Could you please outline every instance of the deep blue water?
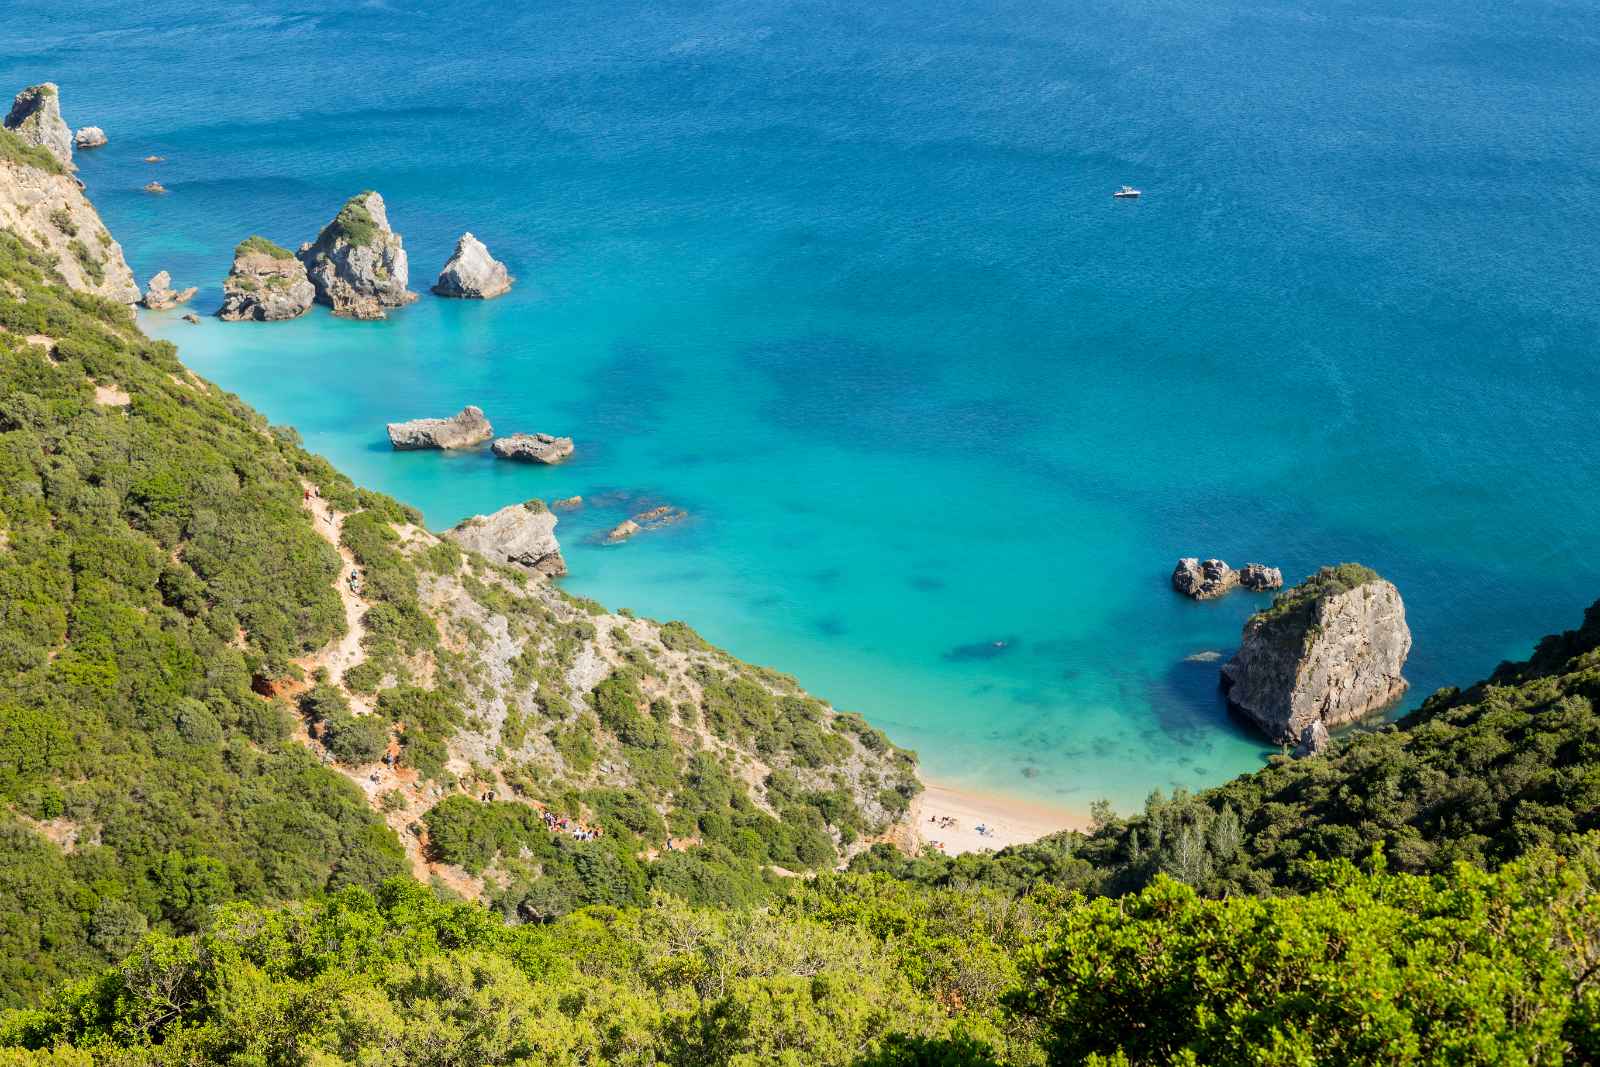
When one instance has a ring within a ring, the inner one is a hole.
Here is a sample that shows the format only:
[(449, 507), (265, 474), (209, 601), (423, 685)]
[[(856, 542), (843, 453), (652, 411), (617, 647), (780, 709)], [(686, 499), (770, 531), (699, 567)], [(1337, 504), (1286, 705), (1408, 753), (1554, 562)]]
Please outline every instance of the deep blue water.
[[(686, 506), (694, 521), (617, 548), (586, 543), (626, 511), (593, 509), (561, 522), (575, 591), (661, 618), (681, 617), (743, 657), (776, 665), (920, 751), (932, 776), (1082, 807), (1099, 795), (1131, 807), (1152, 787), (1207, 786), (1260, 763), (1265, 746), (1229, 721), (1200, 650), (1231, 650), (1254, 596), (1195, 606), (1164, 584), (1177, 555), (1268, 561), (1298, 576), (1327, 561), (1362, 560), (1400, 585), (1414, 630), (1413, 697), (1482, 675), (1600, 597), (1600, 343), (1600, 4), (1253, 0), (607, 3), (144, 4), (13, 0), (5, 11), (0, 84), (59, 81), (69, 122), (104, 126), (112, 145), (80, 156), (83, 177), (141, 279), (164, 267), (214, 310), (233, 244), (254, 231), (295, 246), (361, 188), (382, 191), (424, 291), (463, 229), (476, 232), (520, 279), (513, 295), (484, 305), (424, 299), (380, 325), (313, 315), (291, 324), (186, 326), (170, 314), (144, 316), (200, 372), (226, 385), (361, 480), (418, 505), (435, 528), (518, 499), (612, 492)], [(382, 435), (387, 420), (451, 412), (471, 401), (499, 427), (573, 434), (580, 452), (566, 467), (537, 471), (471, 455), (392, 454)], [(1110, 199), (1123, 181), (1146, 190), (1140, 203)]]

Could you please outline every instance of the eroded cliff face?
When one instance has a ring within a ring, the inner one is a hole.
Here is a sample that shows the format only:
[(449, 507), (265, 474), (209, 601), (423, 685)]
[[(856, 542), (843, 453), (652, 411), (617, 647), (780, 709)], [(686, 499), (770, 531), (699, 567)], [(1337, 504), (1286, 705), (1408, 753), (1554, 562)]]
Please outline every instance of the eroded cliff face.
[(1318, 722), (1330, 727), (1351, 723), (1394, 702), (1408, 686), (1401, 672), (1412, 643), (1402, 600), (1395, 586), (1362, 566), (1348, 564), (1325, 568), (1279, 597), (1272, 608), (1254, 615), (1245, 624), (1238, 653), (1222, 668), (1222, 682), (1230, 703), (1253, 720), (1274, 741), (1298, 743), (1307, 728)]
[(77, 181), (55, 157), (6, 129), (0, 137), (8, 139), (0, 154), (0, 227), (20, 235), (55, 257), (58, 272), (69, 287), (131, 305), (140, 300), (140, 291), (118, 243), (114, 240)]

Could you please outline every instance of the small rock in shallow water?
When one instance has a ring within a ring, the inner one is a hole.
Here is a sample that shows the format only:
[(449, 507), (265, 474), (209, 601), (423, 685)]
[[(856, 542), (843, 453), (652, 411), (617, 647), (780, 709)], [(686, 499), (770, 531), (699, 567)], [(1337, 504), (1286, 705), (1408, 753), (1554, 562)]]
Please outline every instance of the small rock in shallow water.
[(194, 286), (180, 292), (172, 288), (170, 274), (166, 271), (161, 271), (148, 280), (146, 290), (141, 301), (146, 308), (153, 310), (165, 310), (181, 305), (193, 297), (199, 291)]
[(160, 182), (153, 181), (148, 183), (144, 187), (144, 191), (154, 194), (164, 194), (168, 191)]
[(431, 290), (440, 296), (475, 299), (489, 299), (510, 291), (512, 280), (504, 265), (492, 257), (484, 244), (468, 231), (459, 239), (452, 254)]
[(89, 149), (101, 147), (107, 144), (108, 140), (103, 130), (96, 126), (87, 126), (77, 130), (74, 139), (75, 146), (79, 149)]
[(1198, 663), (1210, 663), (1220, 661), (1223, 657), (1223, 652), (1212, 650), (1207, 650), (1194, 653), (1184, 658), (1185, 662)]
[(199, 317), (192, 312), (186, 313), (182, 316), (183, 321), (192, 324), (198, 325), (200, 321)]
[(583, 505), (584, 501), (581, 495), (554, 500), (551, 505), (554, 509), (558, 510), (569, 511), (578, 509)]
[(148, 164), (160, 163), (165, 161), (165, 157), (157, 155), (149, 155), (142, 160)]
[(490, 449), (496, 457), (548, 465), (557, 464), (569, 458), (574, 453), (574, 443), (571, 437), (558, 437), (545, 433), (520, 433), (496, 439)]

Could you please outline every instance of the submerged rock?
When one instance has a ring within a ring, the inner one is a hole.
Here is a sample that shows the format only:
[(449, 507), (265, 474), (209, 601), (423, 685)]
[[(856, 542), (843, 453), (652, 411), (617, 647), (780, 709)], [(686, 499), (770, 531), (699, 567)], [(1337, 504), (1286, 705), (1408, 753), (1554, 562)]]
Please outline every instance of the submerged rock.
[(151, 181), (144, 186), (144, 191), (153, 194), (164, 194), (168, 191), (159, 181)]
[(183, 314), (182, 320), (188, 323), (196, 325), (200, 324), (200, 318), (192, 312)]
[(549, 465), (560, 463), (570, 457), (574, 451), (574, 443), (570, 437), (558, 437), (544, 433), (521, 433), (495, 439), (491, 447), (492, 454), (500, 458)]
[(1212, 599), (1223, 596), (1239, 583), (1239, 575), (1226, 562), (1216, 559), (1201, 560), (1192, 557), (1179, 560), (1172, 574), (1172, 585), (1177, 591), (1197, 600)]
[(332, 308), (335, 314), (361, 319), (380, 319), (386, 317), (386, 309), (402, 306), (417, 299), (416, 294), (408, 291), (408, 262), (401, 237), (390, 228), (383, 199), (377, 192), (367, 191), (352, 197), (323, 229), (315, 241), (302, 246), (298, 254), (316, 291), (316, 299)]
[(445, 265), (432, 289), (434, 293), (447, 297), (489, 299), (509, 291), (512, 280), (505, 266), (491, 256), (486, 246), (468, 231), (458, 241), (451, 257)]
[(12, 106), (3, 125), (28, 143), (46, 149), (62, 163), (70, 168), (72, 163), (73, 136), (61, 114), (58, 87), (53, 83), (46, 82), (25, 88), (15, 96)]
[(1306, 726), (1303, 730), (1298, 744), (1292, 754), (1295, 759), (1321, 755), (1331, 746), (1331, 739), (1328, 729), (1320, 719)]
[(551, 506), (557, 510), (569, 511), (576, 510), (582, 506), (584, 501), (582, 496), (577, 495), (566, 498), (563, 498), (553, 501)]
[(480, 408), (470, 405), (450, 418), (426, 418), (387, 424), (387, 434), (395, 450), (439, 449), (458, 449), (476, 445), (492, 437), (492, 427)]
[(1408, 686), (1401, 672), (1412, 644), (1398, 589), (1368, 568), (1355, 564), (1325, 567), (1299, 585), (1277, 597), (1272, 607), (1251, 617), (1244, 626), (1239, 650), (1222, 669), (1222, 684), (1230, 704), (1253, 720), (1272, 741), (1296, 743), (1314, 722), (1333, 727), (1353, 722), (1395, 701)]
[(1238, 582), (1241, 587), (1254, 591), (1268, 591), (1283, 588), (1283, 578), (1281, 570), (1258, 563), (1247, 563), (1238, 571)]
[(74, 144), (79, 149), (91, 149), (105, 146), (108, 142), (108, 138), (99, 126), (86, 126), (77, 130), (74, 136)]
[(534, 500), (523, 504), (511, 505), (486, 516), (473, 516), (445, 533), (445, 537), (470, 550), (478, 552), (494, 562), (521, 566), (540, 574), (552, 577), (567, 574), (567, 568), (554, 532), (558, 519), (541, 501)]
[(606, 543), (616, 543), (624, 541), (641, 532), (658, 529), (678, 522), (688, 517), (688, 513), (682, 509), (669, 505), (661, 505), (637, 514), (614, 527), (605, 537)]
[(141, 303), (147, 308), (153, 310), (166, 310), (187, 302), (198, 292), (197, 287), (190, 287), (180, 292), (173, 289), (169, 272), (161, 271), (149, 279)]
[(302, 264), (290, 251), (260, 236), (251, 236), (236, 247), (232, 267), (224, 285), (224, 302), (217, 315), (227, 321), (280, 321), (294, 318), (308, 311), (316, 293)]

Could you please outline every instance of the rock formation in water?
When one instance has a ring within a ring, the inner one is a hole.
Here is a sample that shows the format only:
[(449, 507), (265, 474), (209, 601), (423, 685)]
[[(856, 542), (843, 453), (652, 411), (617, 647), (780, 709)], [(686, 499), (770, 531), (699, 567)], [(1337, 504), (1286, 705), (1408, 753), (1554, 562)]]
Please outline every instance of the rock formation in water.
[(0, 228), (8, 229), (35, 243), (56, 260), (56, 268), (68, 286), (132, 306), (141, 296), (119, 244), (113, 239), (78, 182), (60, 156), (28, 135), (47, 133), (40, 116), (45, 109), (54, 112), (54, 96), (38, 97), (35, 88), (18, 95), (19, 105), (33, 92), (34, 107), (14, 130), (9, 123), (0, 134)]
[(669, 505), (660, 505), (635, 515), (612, 528), (605, 537), (606, 543), (620, 543), (641, 532), (658, 529), (679, 522), (688, 517), (688, 513), (682, 509)]
[(108, 142), (108, 138), (99, 126), (86, 126), (77, 130), (74, 136), (74, 145), (79, 149), (91, 149), (105, 146)]
[(395, 450), (454, 449), (471, 447), (491, 438), (493, 434), (492, 426), (480, 408), (470, 405), (450, 418), (426, 418), (387, 424), (387, 434)]
[(197, 287), (190, 287), (180, 292), (171, 288), (171, 278), (169, 272), (163, 270), (150, 278), (141, 301), (144, 307), (153, 310), (164, 310), (176, 307), (190, 300), (197, 292)]
[(1274, 741), (1296, 743), (1314, 722), (1333, 727), (1353, 722), (1393, 702), (1408, 686), (1401, 672), (1412, 643), (1398, 589), (1369, 569), (1354, 563), (1324, 568), (1294, 588), (1279, 595), (1271, 608), (1255, 614), (1245, 624), (1239, 650), (1222, 669), (1222, 684), (1231, 705), (1252, 719)]
[(1201, 560), (1192, 557), (1179, 560), (1172, 574), (1172, 585), (1179, 592), (1198, 600), (1211, 599), (1223, 596), (1239, 583), (1239, 575), (1226, 562), (1216, 559)]
[(217, 315), (226, 321), (280, 321), (297, 317), (308, 311), (316, 293), (308, 278), (303, 264), (289, 251), (262, 237), (252, 236), (236, 246), (232, 267), (224, 285), (224, 302)]
[(544, 433), (520, 433), (495, 439), (490, 449), (496, 457), (540, 464), (551, 465), (559, 463), (570, 457), (574, 451), (574, 443), (570, 437), (558, 437)]
[(505, 266), (491, 256), (486, 246), (468, 231), (458, 241), (451, 257), (442, 270), (431, 290), (438, 295), (449, 297), (487, 299), (501, 295), (510, 289), (512, 280)]
[(1269, 567), (1260, 563), (1247, 563), (1238, 571), (1238, 582), (1241, 587), (1254, 591), (1268, 591), (1282, 588), (1283, 584), (1282, 572), (1279, 568)]
[(73, 136), (61, 114), (58, 87), (53, 83), (46, 82), (26, 88), (17, 94), (4, 123), (5, 128), (10, 130), (27, 143), (47, 150), (64, 166), (72, 168)]
[(314, 241), (302, 246), (298, 254), (316, 291), (316, 300), (331, 307), (335, 314), (361, 319), (380, 319), (386, 317), (386, 309), (403, 306), (417, 299), (417, 295), (408, 291), (408, 262), (401, 237), (390, 228), (382, 196), (369, 190), (351, 198)]
[(470, 550), (477, 551), (492, 561), (520, 566), (546, 576), (554, 577), (566, 574), (567, 568), (554, 532), (558, 519), (539, 499), (522, 504), (511, 505), (489, 515), (472, 516), (445, 533), (445, 537)]

